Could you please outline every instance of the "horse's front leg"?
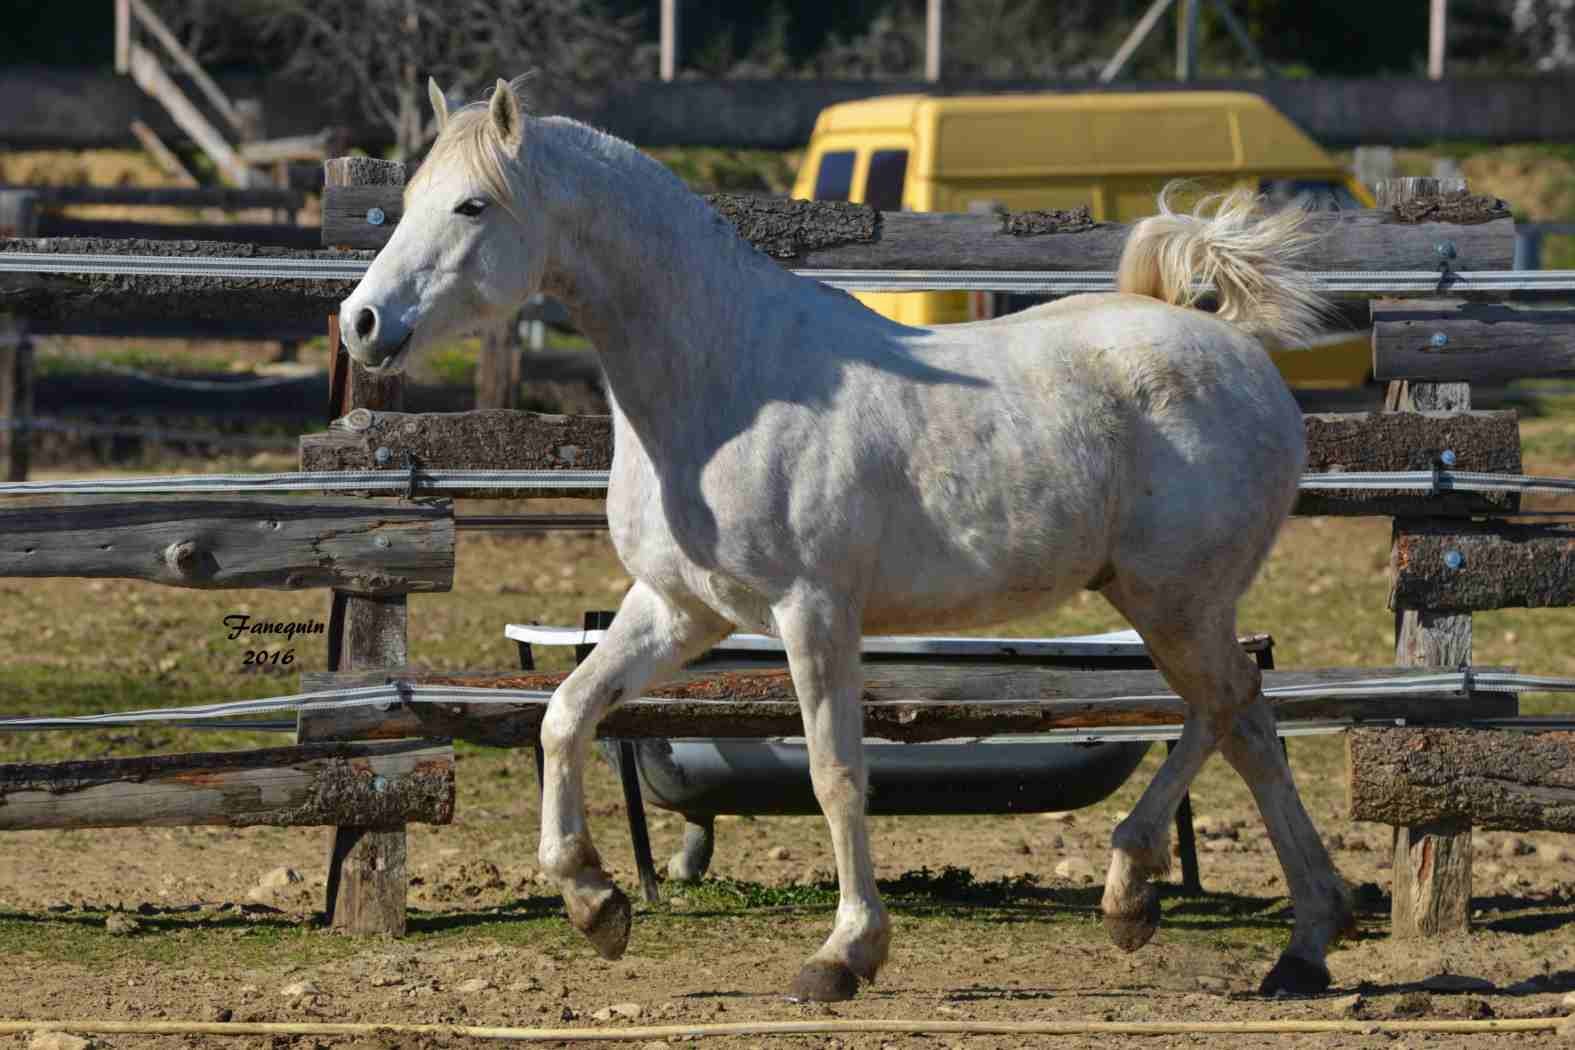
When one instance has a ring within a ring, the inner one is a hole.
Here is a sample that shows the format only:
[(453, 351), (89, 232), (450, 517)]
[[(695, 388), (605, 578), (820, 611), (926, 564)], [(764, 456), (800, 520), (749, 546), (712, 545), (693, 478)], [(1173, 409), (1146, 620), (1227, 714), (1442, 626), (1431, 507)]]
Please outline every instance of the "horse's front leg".
[(801, 708), (814, 789), (831, 831), (839, 885), (839, 904), (833, 933), (797, 974), (792, 993), (796, 999), (819, 1001), (843, 1001), (856, 995), (860, 981), (871, 982), (887, 958), (891, 927), (875, 883), (865, 810), (867, 784), (862, 728), (859, 613), (846, 595), (795, 594), (775, 610)]
[(623, 699), (638, 696), (649, 682), (667, 676), (726, 635), (732, 626), (703, 607), (679, 608), (642, 582), (634, 583), (602, 641), (557, 689), (546, 711), (541, 730), (544, 774), (539, 862), (543, 871), (558, 882), (570, 920), (606, 959), (620, 958), (628, 942), (631, 913), (627, 897), (612, 883), (594, 847), (585, 819), (583, 773), (596, 727), (605, 713)]

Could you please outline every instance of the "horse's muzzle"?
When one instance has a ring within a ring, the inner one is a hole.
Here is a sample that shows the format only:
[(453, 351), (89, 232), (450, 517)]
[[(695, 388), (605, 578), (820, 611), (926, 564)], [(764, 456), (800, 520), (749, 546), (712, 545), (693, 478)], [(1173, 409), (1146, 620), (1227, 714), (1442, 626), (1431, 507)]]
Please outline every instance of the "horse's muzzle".
[(342, 309), (339, 320), (341, 339), (351, 357), (367, 368), (380, 369), (396, 365), (401, 352), (409, 345), (413, 331), (397, 321), (387, 318), (373, 305)]

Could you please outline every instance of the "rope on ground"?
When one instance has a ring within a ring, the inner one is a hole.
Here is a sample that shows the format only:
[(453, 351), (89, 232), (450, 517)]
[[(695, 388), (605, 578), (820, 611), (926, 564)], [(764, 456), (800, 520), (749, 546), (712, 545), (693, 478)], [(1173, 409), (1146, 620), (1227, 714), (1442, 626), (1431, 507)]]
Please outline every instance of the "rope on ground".
[(916, 1034), (983, 1034), (1056, 1036), (1091, 1035), (1158, 1036), (1176, 1035), (1321, 1034), (1439, 1033), (1479, 1035), (1560, 1031), (1567, 1017), (1466, 1020), (1325, 1020), (1303, 1019), (1199, 1022), (1027, 1021), (841, 1019), (800, 1021), (757, 1021), (602, 1028), (528, 1028), (406, 1023), (123, 1021), (99, 1020), (0, 1020), (0, 1034), (54, 1031), (101, 1035), (356, 1036), (420, 1035), (520, 1042), (539, 1042), (664, 1040), (682, 1037), (827, 1035), (867, 1033)]

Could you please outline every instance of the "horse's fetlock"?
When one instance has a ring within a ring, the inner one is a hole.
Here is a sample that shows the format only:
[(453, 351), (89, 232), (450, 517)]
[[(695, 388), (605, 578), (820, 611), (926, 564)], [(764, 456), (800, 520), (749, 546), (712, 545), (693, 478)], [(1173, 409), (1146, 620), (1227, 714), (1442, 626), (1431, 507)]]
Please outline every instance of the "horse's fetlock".
[(1169, 841), (1168, 826), (1143, 824), (1129, 818), (1117, 825), (1112, 834), (1112, 848), (1127, 855), (1137, 869), (1144, 874), (1161, 874), (1169, 868)]
[(581, 835), (572, 835), (557, 839), (550, 839), (544, 836), (538, 849), (538, 863), (543, 872), (555, 878), (568, 879), (587, 869), (601, 871), (600, 857), (589, 839)]

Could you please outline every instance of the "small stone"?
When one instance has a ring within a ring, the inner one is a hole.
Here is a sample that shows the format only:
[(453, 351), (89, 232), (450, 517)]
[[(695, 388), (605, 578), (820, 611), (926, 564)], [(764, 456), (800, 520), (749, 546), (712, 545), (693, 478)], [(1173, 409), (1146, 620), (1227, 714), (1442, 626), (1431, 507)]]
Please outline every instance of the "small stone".
[(1430, 996), (1424, 992), (1410, 992), (1400, 997), (1393, 1007), (1393, 1015), (1400, 1018), (1413, 1017), (1424, 1017), (1432, 1012), (1432, 1005)]
[(1428, 977), (1421, 982), (1421, 986), (1429, 991), (1449, 993), (1472, 992), (1489, 992), (1497, 990), (1492, 982), (1482, 978), (1465, 975), (1443, 973)]
[(1530, 844), (1524, 839), (1518, 836), (1507, 836), (1501, 843), (1499, 850), (1499, 856), (1503, 859), (1512, 859), (1518, 856), (1530, 854), (1534, 851)]
[(399, 974), (385, 972), (373, 975), (369, 981), (370, 985), (374, 987), (393, 987), (403, 984), (403, 979)]
[(1204, 838), (1200, 845), (1203, 850), (1209, 852), (1223, 853), (1236, 851), (1238, 847), (1236, 842), (1230, 838)]
[(560, 1011), (560, 1020), (565, 1022), (576, 1020), (579, 1015), (575, 1009), (565, 1004)]
[(1054, 874), (1058, 878), (1082, 884), (1092, 883), (1096, 877), (1095, 871), (1091, 864), (1084, 858), (1080, 856), (1073, 856), (1062, 860), (1054, 867)]
[(643, 1015), (645, 1009), (641, 1004), (632, 1002), (615, 1003), (608, 1008), (612, 1015), (629, 1020), (637, 1019)]
[(1546, 863), (1561, 863), (1569, 861), (1571, 857), (1569, 850), (1559, 843), (1549, 843), (1545, 842), (1538, 845), (1536, 850), (1538, 859)]
[(1331, 1000), (1330, 1007), (1339, 1017), (1349, 1019), (1360, 1019), (1364, 1017), (1367, 1006), (1367, 1002), (1361, 994), (1357, 993)]
[(291, 885), (303, 881), (300, 874), (288, 867), (281, 866), (265, 873), (247, 893), (248, 900), (262, 901), (272, 898), (275, 894)]
[(1032, 848), (1026, 841), (1020, 843), (1017, 848), (1017, 853), (1024, 855), (1032, 855)]
[(95, 1044), (85, 1038), (65, 1032), (47, 1031), (34, 1033), (28, 1045), (29, 1050), (90, 1050)]
[(289, 998), (298, 998), (320, 994), (320, 990), (316, 984), (310, 980), (304, 979), (286, 985), (280, 989), (280, 995)]
[(474, 994), (496, 989), (496, 985), (486, 977), (475, 977), (467, 980), (459, 984), (455, 990), (463, 994)]
[(771, 849), (768, 855), (771, 860), (778, 861), (785, 861), (791, 859), (791, 851), (782, 845)]
[(1575, 991), (1569, 991), (1561, 998), (1561, 1005), (1565, 1008), (1575, 1010)]
[(227, 1007), (217, 1007), (212, 1012), (211, 1016), (213, 1021), (220, 1023), (229, 1023), (233, 1018), (233, 1011)]
[(127, 915), (119, 913), (112, 913), (105, 919), (105, 928), (110, 934), (120, 936), (129, 936), (137, 933), (141, 927), (137, 920)]
[(1073, 812), (1069, 811), (1058, 811), (1056, 812), (1049, 812), (1041, 814), (1041, 819), (1048, 821), (1059, 823), (1070, 824), (1075, 823), (1075, 818)]
[(1215, 995), (1225, 995), (1229, 990), (1229, 982), (1222, 977), (1204, 974), (1196, 977), (1197, 987), (1203, 992)]

